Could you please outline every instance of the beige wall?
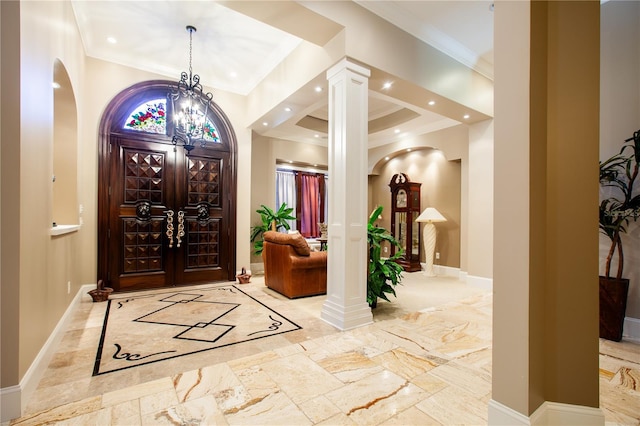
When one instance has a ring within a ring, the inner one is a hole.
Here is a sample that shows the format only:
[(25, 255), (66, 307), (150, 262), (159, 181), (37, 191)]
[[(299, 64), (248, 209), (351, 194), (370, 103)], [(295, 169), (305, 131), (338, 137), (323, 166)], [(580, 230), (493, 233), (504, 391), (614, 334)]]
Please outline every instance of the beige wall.
[[(436, 207), (445, 217), (448, 221), (436, 224), (437, 235), (436, 246), (436, 252), (440, 252), (440, 260), (436, 260), (435, 264), (459, 268), (460, 262), (461, 173), (461, 161), (449, 161), (441, 151), (428, 148), (413, 150), (407, 153), (392, 158), (381, 167), (379, 175), (370, 177), (369, 182), (372, 187), (372, 195), (370, 212), (378, 205), (382, 205), (384, 209), (382, 214), (383, 220), (379, 221), (379, 225), (390, 231), (391, 225), (391, 196), (389, 184), (393, 175), (397, 173), (405, 173), (411, 181), (421, 183), (421, 210), (430, 207)], [(423, 246), (421, 246), (421, 261), (424, 262)]]
[[(74, 270), (68, 267), (76, 261), (77, 235), (69, 235), (52, 238), (49, 234), (52, 215), (53, 132), (54, 110), (52, 83), (55, 59), (59, 58), (66, 68), (75, 91), (83, 86), (84, 52), (76, 27), (73, 12), (69, 3), (59, 2), (21, 2), (20, 22), (21, 26), (21, 92), (20, 179), (14, 183), (20, 186), (20, 220), (13, 225), (20, 227), (20, 242), (14, 246), (20, 249), (19, 345), (16, 349), (19, 355), (19, 378), (23, 377), (81, 285)], [(78, 124), (83, 121), (82, 105), (79, 104)], [(67, 288), (67, 282), (71, 282), (71, 292)]]
[[(640, 130), (640, 42), (640, 2), (618, 1), (609, 1), (601, 6), (601, 94), (600, 117), (600, 159), (605, 160), (618, 152), (623, 141), (632, 136), (634, 131)], [(623, 235), (623, 242), (625, 262), (623, 276), (630, 279), (630, 288), (626, 315), (640, 321), (640, 221), (629, 225), (627, 234)], [(600, 274), (604, 274), (604, 266), (611, 240), (600, 234)], [(617, 270), (617, 258), (613, 259), (612, 270)], [(637, 189), (636, 194), (640, 194), (640, 185), (636, 185)]]
[(0, 334), (0, 387), (5, 388), (17, 385), (20, 379), (19, 364), (19, 339), (20, 257), (20, 186), (15, 184), (20, 181), (20, 144), (15, 142), (20, 140), (21, 103), (20, 98), (20, 54), (18, 41), (20, 36), (20, 11), (18, 2), (0, 2), (0, 50), (2, 69), (0, 76), (1, 91), (0, 104), (1, 131), (0, 160), (0, 230), (1, 234), (0, 241)]
[(466, 217), (466, 230), (467, 234), (466, 243), (467, 265), (465, 270), (469, 276), (475, 277), (492, 278), (493, 274), (493, 174), (494, 166), (493, 162), (494, 148), (493, 120), (489, 120), (469, 126), (469, 138), (466, 198), (463, 192), (463, 199), (467, 200)]
[(496, 99), (494, 185), (494, 278), (492, 399), (526, 416), (531, 415), (545, 400), (590, 407), (598, 407), (598, 305), (596, 213), (597, 195), (597, 149), (599, 90), (599, 2), (495, 2), (495, 41)]

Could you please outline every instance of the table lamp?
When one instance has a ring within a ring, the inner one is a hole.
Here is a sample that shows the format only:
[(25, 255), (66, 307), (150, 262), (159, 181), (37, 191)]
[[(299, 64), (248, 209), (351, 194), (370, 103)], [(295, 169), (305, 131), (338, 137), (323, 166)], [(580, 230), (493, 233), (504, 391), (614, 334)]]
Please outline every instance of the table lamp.
[(433, 265), (436, 240), (436, 231), (434, 223), (437, 222), (445, 222), (446, 218), (438, 211), (434, 208), (428, 207), (421, 213), (415, 221), (425, 223), (423, 231), (423, 240), (425, 255), (425, 267), (424, 274), (431, 277), (436, 276)]

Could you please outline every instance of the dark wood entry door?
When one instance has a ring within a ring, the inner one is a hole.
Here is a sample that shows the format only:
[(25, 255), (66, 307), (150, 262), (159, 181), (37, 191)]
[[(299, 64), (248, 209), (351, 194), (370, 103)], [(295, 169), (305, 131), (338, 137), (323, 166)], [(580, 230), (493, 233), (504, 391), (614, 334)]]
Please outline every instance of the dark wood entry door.
[(117, 291), (136, 290), (213, 281), (227, 280), (230, 272), (228, 211), (229, 193), (228, 152), (196, 147), (189, 155), (183, 148), (159, 142), (139, 140), (112, 135), (109, 160), (109, 214), (107, 234), (108, 242), (108, 284)]

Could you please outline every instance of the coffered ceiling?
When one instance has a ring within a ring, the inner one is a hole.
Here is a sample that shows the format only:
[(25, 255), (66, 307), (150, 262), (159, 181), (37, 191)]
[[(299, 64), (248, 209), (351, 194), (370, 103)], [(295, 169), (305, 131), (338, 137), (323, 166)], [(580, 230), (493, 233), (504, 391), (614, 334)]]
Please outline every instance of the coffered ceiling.
[[(155, 73), (177, 80), (181, 72), (188, 70), (189, 52), (189, 34), (185, 28), (185, 23), (196, 26), (197, 30), (193, 35), (193, 70), (207, 87), (244, 95), (250, 93), (302, 40), (295, 36), (237, 11), (241, 6), (227, 7), (230, 2), (205, 0), (197, 1), (99, 1), (77, 0), (72, 3), (87, 56)], [(450, 1), (355, 1), (361, 6), (491, 79), (493, 75), (493, 26), (492, 3), (488, 1)], [(458, 124), (453, 120), (384, 95), (381, 91), (371, 91), (369, 102), (369, 147), (384, 145), (407, 133), (419, 134)], [(314, 94), (313, 86), (327, 84), (324, 75), (310, 82), (287, 100), (290, 108), (295, 110), (277, 124), (256, 122), (252, 124), (253, 131), (270, 136), (310, 143), (326, 144), (327, 108), (327, 94)]]

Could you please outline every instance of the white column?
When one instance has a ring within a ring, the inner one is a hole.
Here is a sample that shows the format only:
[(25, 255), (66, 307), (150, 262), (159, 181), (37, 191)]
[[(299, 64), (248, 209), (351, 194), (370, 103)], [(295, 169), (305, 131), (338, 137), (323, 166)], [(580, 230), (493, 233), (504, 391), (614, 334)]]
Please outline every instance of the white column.
[(367, 157), (368, 79), (371, 71), (352, 62), (345, 58), (328, 70), (327, 77), (329, 84), (329, 133), (328, 137), (329, 173), (329, 206), (327, 298), (322, 308), (321, 319), (342, 330), (352, 329), (372, 322), (372, 313), (366, 301), (366, 285), (368, 261), (368, 251), (366, 233), (368, 215), (367, 210)]

